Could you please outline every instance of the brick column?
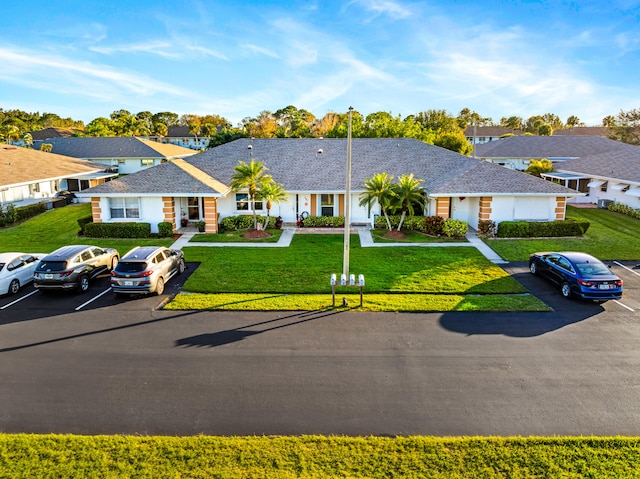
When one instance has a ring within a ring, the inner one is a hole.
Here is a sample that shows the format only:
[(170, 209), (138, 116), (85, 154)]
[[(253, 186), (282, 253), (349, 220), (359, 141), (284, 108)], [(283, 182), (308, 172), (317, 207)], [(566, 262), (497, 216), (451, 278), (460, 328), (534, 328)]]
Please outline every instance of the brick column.
[(556, 197), (555, 219), (558, 220), (563, 220), (565, 219), (566, 207), (566, 197)]
[(175, 199), (172, 197), (162, 197), (163, 205), (163, 212), (164, 222), (168, 222), (172, 224), (172, 228), (173, 230), (177, 229), (176, 219), (175, 214)]
[(217, 198), (204, 197), (204, 210), (205, 232), (209, 233), (218, 234), (218, 221), (217, 202)]
[(92, 197), (91, 199), (92, 213), (92, 218), (94, 223), (100, 223), (102, 222), (101, 215), (100, 198), (98, 197)]
[(436, 215), (446, 219), (449, 218), (450, 202), (452, 198), (446, 197), (437, 197), (436, 200)]
[(479, 218), (478, 216), (479, 221), (483, 221), (490, 220), (492, 211), (491, 205), (492, 201), (492, 197), (481, 197), (479, 205)]

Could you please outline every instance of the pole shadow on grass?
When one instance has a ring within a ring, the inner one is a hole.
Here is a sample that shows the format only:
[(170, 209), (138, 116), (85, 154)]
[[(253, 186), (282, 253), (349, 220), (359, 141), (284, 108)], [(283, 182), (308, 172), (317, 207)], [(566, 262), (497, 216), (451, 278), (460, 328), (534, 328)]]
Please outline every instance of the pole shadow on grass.
[[(197, 335), (176, 340), (175, 347), (207, 347), (211, 348), (239, 342), (256, 335), (312, 321), (341, 313), (343, 310), (339, 311), (322, 309), (324, 310), (318, 310), (302, 312), (283, 317), (244, 326), (238, 328)], [(281, 324), (273, 325), (272, 324), (292, 319), (293, 318), (298, 318), (298, 320)], [(258, 328), (263, 327), (262, 329), (252, 330), (247, 328)]]

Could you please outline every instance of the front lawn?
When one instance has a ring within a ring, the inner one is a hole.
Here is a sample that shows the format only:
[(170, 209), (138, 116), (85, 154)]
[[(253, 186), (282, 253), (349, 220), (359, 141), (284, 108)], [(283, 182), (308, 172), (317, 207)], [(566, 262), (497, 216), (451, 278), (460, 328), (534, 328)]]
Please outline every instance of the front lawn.
[(256, 478), (453, 478), (618, 478), (637, 477), (640, 469), (640, 446), (637, 437), (528, 437), (486, 437), (440, 438), (419, 436), (407, 437), (326, 437), (322, 436), (226, 437), (207, 436), (179, 437), (41, 435), (11, 434), (0, 436), (0, 473), (3, 478), (125, 478)]
[(134, 246), (147, 245), (169, 246), (175, 241), (171, 238), (127, 239), (93, 238), (81, 237), (77, 235), (79, 228), (77, 220), (91, 215), (91, 205), (87, 203), (70, 205), (50, 210), (13, 227), (0, 228), (0, 252), (18, 251), (25, 252), (48, 253), (62, 246), (73, 244), (85, 244), (116, 248), (122, 256)]
[(427, 235), (423, 233), (415, 231), (403, 231), (407, 238), (399, 239), (389, 239), (382, 237), (389, 231), (385, 229), (375, 229), (370, 232), (375, 243), (459, 243), (469, 241), (465, 238), (452, 238), (445, 236), (436, 237)]
[(621, 214), (602, 209), (590, 208), (578, 208), (567, 206), (567, 217), (582, 220), (590, 221), (590, 226), (583, 238), (504, 239), (492, 239), (485, 242), (504, 259), (510, 261), (527, 261), (531, 253), (541, 251), (579, 251), (587, 253), (603, 260), (640, 260), (640, 220), (635, 219)]

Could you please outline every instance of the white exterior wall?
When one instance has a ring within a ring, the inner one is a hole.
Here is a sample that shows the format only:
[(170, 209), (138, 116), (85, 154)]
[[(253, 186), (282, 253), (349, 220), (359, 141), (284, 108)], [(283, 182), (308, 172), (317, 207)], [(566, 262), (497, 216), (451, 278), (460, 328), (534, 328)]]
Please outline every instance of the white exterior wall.
[(479, 197), (465, 197), (462, 199), (459, 197), (453, 197), (451, 200), (453, 208), (452, 209), (452, 218), (458, 220), (466, 221), (471, 228), (477, 229), (478, 225), (479, 207)]
[(555, 197), (534, 197), (494, 196), (491, 205), (492, 210), (491, 219), (495, 222), (524, 220), (537, 221), (551, 221), (555, 220), (555, 212), (556, 202)]
[(112, 219), (110, 215), (110, 203), (108, 198), (104, 197), (100, 198), (101, 220), (106, 223), (129, 222), (143, 222), (150, 223), (152, 233), (158, 233), (158, 223), (163, 222), (164, 220), (163, 209), (164, 205), (161, 197), (140, 197), (139, 201), (140, 217), (136, 219), (126, 218), (120, 218)]
[[(601, 186), (589, 188), (589, 193), (588, 197), (589, 202), (597, 204), (599, 200), (603, 199), (607, 200), (611, 200), (621, 204), (627, 205), (633, 208), (640, 208), (640, 198), (629, 195), (619, 190), (615, 190), (610, 187), (615, 183), (610, 181), (606, 192), (601, 191)], [(640, 185), (633, 185), (630, 187), (640, 187)]]

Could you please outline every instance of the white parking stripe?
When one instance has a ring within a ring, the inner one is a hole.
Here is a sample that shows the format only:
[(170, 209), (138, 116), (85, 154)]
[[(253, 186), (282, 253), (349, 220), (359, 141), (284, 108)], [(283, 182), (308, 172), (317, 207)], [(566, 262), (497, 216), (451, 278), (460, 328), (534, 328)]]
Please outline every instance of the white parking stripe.
[(632, 312), (635, 312), (635, 310), (630, 307), (625, 305), (617, 300), (613, 300), (615, 303)]
[(105, 294), (111, 291), (111, 288), (108, 288), (108, 289), (99, 294), (91, 299), (87, 301), (81, 305), (75, 308), (75, 311), (77, 311), (81, 309), (92, 302), (96, 300)]
[(2, 310), (9, 307), (38, 292), (38, 290), (35, 290), (30, 293), (22, 297), (17, 299), (12, 302), (0, 307), (0, 310)]
[(617, 265), (638, 276), (640, 276), (640, 273), (616, 261), (613, 261), (613, 263)]

